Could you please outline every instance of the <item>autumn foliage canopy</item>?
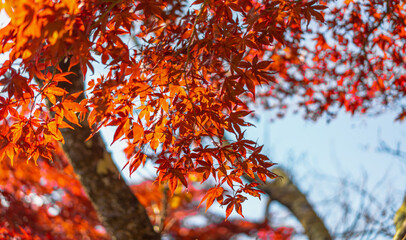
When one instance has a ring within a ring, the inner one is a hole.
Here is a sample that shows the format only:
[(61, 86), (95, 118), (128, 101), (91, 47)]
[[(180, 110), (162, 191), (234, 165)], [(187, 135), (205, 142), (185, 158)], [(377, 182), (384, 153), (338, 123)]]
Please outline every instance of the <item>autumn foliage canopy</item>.
[[(215, 182), (211, 188), (199, 195), (208, 208), (216, 201), (225, 207), (227, 217), (234, 210), (242, 216), (242, 204), (248, 195), (259, 197), (258, 183), (244, 183), (241, 178), (244, 174), (265, 181), (277, 177), (270, 169), (274, 164), (261, 151), (262, 147), (244, 137), (244, 129), (252, 124), (246, 121), (255, 105), (274, 110), (280, 116), (284, 115), (288, 106), (296, 106), (307, 118), (316, 119), (322, 116), (333, 118), (341, 108), (352, 113), (378, 112), (387, 106), (401, 106), (406, 90), (405, 64), (406, 60), (406, 5), (399, 0), (389, 1), (379, 0), (357, 1), (227, 0), (168, 1), (152, 0), (58, 0), (5, 0), (0, 5), (11, 20), (0, 31), (0, 50), (5, 58), (0, 68), (1, 85), (0, 106), (0, 159), (14, 165), (14, 174), (30, 175), (29, 171), (36, 171), (34, 181), (51, 181), (39, 178), (42, 166), (51, 167), (41, 161), (61, 162), (58, 142), (65, 143), (60, 128), (92, 128), (93, 135), (106, 126), (115, 126), (114, 141), (126, 142), (127, 168), (122, 171), (134, 172), (148, 161), (153, 161), (156, 167), (156, 183), (167, 183), (170, 195), (176, 194), (179, 185), (192, 190), (191, 179), (204, 183), (208, 180)], [(84, 92), (69, 92), (63, 87), (72, 83), (67, 78), (78, 65), (87, 80)], [(406, 117), (406, 108), (401, 108), (398, 119)], [(62, 71), (60, 64), (68, 65), (68, 71)], [(29, 164), (38, 164), (37, 170), (29, 168)]]

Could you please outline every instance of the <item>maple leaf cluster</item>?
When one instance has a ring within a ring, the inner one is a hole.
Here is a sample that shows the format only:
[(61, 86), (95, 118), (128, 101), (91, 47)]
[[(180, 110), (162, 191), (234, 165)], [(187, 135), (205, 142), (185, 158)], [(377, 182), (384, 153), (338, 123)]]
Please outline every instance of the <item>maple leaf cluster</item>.
[(329, 7), (322, 12), (326, 19), (323, 23), (314, 21), (306, 28), (292, 25), (285, 35), (284, 45), (277, 43), (269, 56), (273, 63), (273, 67), (280, 82), (261, 92), (262, 103), (266, 108), (279, 109), (278, 116), (284, 116), (288, 105), (296, 104), (296, 109), (304, 113), (305, 117), (315, 120), (325, 115), (329, 119), (333, 119), (342, 108), (351, 114), (362, 113), (378, 114), (390, 108), (396, 109), (399, 113), (396, 119), (403, 120), (406, 115), (404, 101), (406, 81), (405, 65), (406, 61), (406, 7), (404, 1), (399, 0), (389, 1), (384, 0), (350, 1), (319, 1)]
[[(383, 107), (395, 104), (403, 108), (397, 119), (403, 119), (406, 114), (402, 102), (405, 91), (406, 14), (404, 1), (369, 0), (364, 2), (352, 1), (312, 1), (196, 0), (191, 6), (187, 1), (173, 0), (119, 0), (111, 1), (89, 0), (44, 0), (33, 2), (29, 0), (5, 0), (0, 6), (10, 18), (9, 24), (0, 30), (0, 52), (8, 57), (0, 67), (2, 93), (0, 97), (0, 159), (26, 159), (35, 162), (40, 158), (52, 160), (58, 142), (65, 143), (60, 128), (89, 127), (96, 133), (105, 126), (116, 126), (113, 142), (124, 141), (127, 145), (128, 167), (131, 174), (147, 161), (153, 161), (156, 166), (157, 182), (167, 182), (172, 195), (180, 185), (189, 187), (188, 176), (195, 175), (203, 182), (212, 178), (216, 183), (202, 198), (208, 208), (215, 201), (226, 206), (227, 217), (234, 210), (242, 215), (241, 207), (246, 195), (261, 196), (255, 184), (245, 184), (240, 178), (245, 174), (263, 181), (277, 177), (270, 169), (274, 164), (261, 151), (262, 147), (244, 137), (244, 129), (252, 125), (246, 121), (252, 103), (260, 103), (266, 108), (280, 109), (280, 117), (286, 112), (288, 103), (292, 98), (309, 118), (315, 119), (326, 114), (332, 117), (342, 108), (354, 114), (367, 112), (377, 104)], [(84, 92), (70, 93), (64, 86), (71, 84), (71, 69), (79, 66), (84, 77), (89, 70), (93, 72), (95, 63), (102, 63), (106, 74), (91, 77)], [(61, 64), (67, 64), (67, 72), (61, 69)]]
[[(1, 83), (4, 93), (0, 98), (1, 143), (0, 158), (11, 159), (22, 158), (35, 161), (40, 157), (51, 160), (56, 147), (56, 142), (65, 143), (60, 128), (89, 127), (96, 133), (104, 126), (116, 126), (113, 143), (118, 140), (127, 142), (128, 165), (130, 174), (147, 161), (147, 155), (152, 152), (156, 155), (157, 182), (168, 182), (169, 190), (172, 194), (180, 183), (188, 188), (187, 175), (197, 174), (203, 182), (212, 177), (216, 183), (203, 198), (208, 208), (216, 200), (227, 207), (227, 216), (234, 210), (241, 214), (241, 204), (246, 199), (245, 194), (260, 196), (260, 191), (255, 188), (256, 184), (244, 184), (240, 176), (247, 174), (252, 177), (256, 175), (263, 181), (277, 176), (269, 170), (274, 164), (261, 152), (262, 146), (244, 138), (243, 128), (252, 125), (243, 119), (251, 112), (246, 104), (255, 99), (257, 87), (278, 82), (273, 76), (274, 68), (268, 58), (268, 53), (273, 44), (285, 42), (284, 34), (292, 25), (299, 26), (303, 19), (310, 21), (312, 15), (320, 21), (324, 20), (320, 10), (326, 8), (315, 1), (269, 1), (259, 2), (247, 0), (231, 1), (197, 0), (188, 9), (185, 1), (133, 1), (129, 0), (101, 1), (42, 0), (35, 4), (28, 0), (6, 0), (2, 7), (10, 18), (9, 24), (0, 30), (1, 42), (1, 53), (7, 54), (8, 59), (0, 67)], [(99, 61), (106, 67), (106, 73), (89, 81), (85, 93), (88, 98), (82, 99), (83, 93), (70, 93), (62, 86), (75, 83), (69, 81), (70, 69), (79, 66), (85, 77), (88, 69), (94, 72), (94, 64)], [(67, 73), (61, 70), (60, 64), (69, 64)]]
[[(168, 187), (156, 184), (149, 180), (136, 185), (130, 186), (141, 203), (145, 206), (149, 216), (155, 226), (160, 226), (160, 231), (165, 234), (176, 239), (189, 239), (214, 240), (231, 239), (240, 235), (244, 235), (266, 240), (266, 239), (285, 240), (290, 239), (294, 229), (287, 227), (272, 228), (267, 220), (259, 222), (244, 220), (238, 220), (232, 219), (224, 222), (224, 218), (214, 213), (200, 211), (198, 207), (200, 199), (206, 194), (207, 189), (200, 189), (190, 186), (187, 192), (183, 191), (181, 187), (177, 188), (171, 197), (169, 196)], [(198, 219), (199, 223), (203, 222), (203, 224), (196, 224), (194, 219)]]

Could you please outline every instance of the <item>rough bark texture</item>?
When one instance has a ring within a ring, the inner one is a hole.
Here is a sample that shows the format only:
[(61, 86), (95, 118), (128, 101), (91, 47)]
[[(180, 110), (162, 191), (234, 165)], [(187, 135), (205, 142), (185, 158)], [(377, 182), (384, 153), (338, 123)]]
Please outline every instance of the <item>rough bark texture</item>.
[[(100, 135), (96, 134), (93, 138), (85, 142), (91, 133), (86, 120), (82, 124), (81, 128), (77, 127), (73, 130), (69, 129), (61, 129), (65, 142), (63, 148), (69, 159), (87, 194), (94, 206), (104, 226), (113, 239), (122, 240), (161, 239), (159, 234), (154, 231), (145, 209), (139, 202), (128, 186), (120, 176), (120, 174), (115, 165)], [(74, 84), (66, 84), (62, 86), (70, 93), (82, 91), (84, 87), (82, 76), (79, 66), (77, 65), (70, 70), (76, 74), (70, 74), (67, 78)], [(63, 72), (68, 71), (69, 61), (59, 64)], [(84, 96), (77, 100), (82, 100)]]
[[(295, 216), (300, 222), (305, 230), (305, 234), (309, 237), (310, 240), (331, 240), (332, 238), (324, 224), (324, 223), (319, 217), (311, 205), (307, 200), (306, 196), (302, 193), (290, 179), (288, 175), (281, 169), (277, 168), (272, 171), (282, 177), (277, 179), (272, 182), (268, 182), (262, 185), (258, 186), (258, 188), (265, 192), (271, 199), (277, 201), (288, 208)], [(254, 180), (246, 177), (250, 181)]]
[(406, 240), (406, 194), (402, 204), (396, 213), (394, 219), (394, 223), (396, 228), (396, 232), (394, 236), (393, 240)]

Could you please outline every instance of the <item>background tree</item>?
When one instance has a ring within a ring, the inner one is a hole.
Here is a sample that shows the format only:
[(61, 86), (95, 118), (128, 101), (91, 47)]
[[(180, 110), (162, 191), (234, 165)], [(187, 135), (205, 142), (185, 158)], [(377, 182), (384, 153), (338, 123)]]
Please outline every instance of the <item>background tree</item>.
[[(8, 239), (110, 239), (99, 221), (95, 210), (86, 196), (80, 183), (73, 173), (73, 170), (60, 148), (53, 163), (39, 160), (38, 165), (32, 164), (27, 165), (23, 162), (13, 166), (7, 161), (1, 161), (1, 205), (0, 238)], [(191, 186), (187, 193), (178, 188), (172, 197), (169, 197), (168, 192), (165, 187), (155, 184), (149, 179), (140, 184), (131, 186), (132, 190), (146, 209), (154, 226), (158, 230), (168, 236), (178, 239), (229, 239), (240, 234), (251, 236), (261, 236), (279, 239), (287, 239), (293, 231), (289, 228), (273, 228), (266, 222), (254, 222), (238, 220), (224, 221), (224, 218), (213, 214), (206, 213), (197, 207), (207, 190), (203, 189), (198, 190)], [(189, 223), (190, 218), (202, 217), (207, 223), (207, 227), (199, 227)]]
[[(315, 119), (324, 114), (334, 116), (341, 107), (353, 113), (369, 111), (377, 102), (381, 106), (401, 104), (405, 83), (404, 71), (405, 15), (404, 3), (397, 1), (380, 1), (331, 3), (326, 25), (313, 29), (309, 22), (313, 16), (320, 24), (325, 21), (321, 10), (326, 9), (325, 2), (308, 1), (195, 1), (190, 8), (185, 1), (41, 1), (34, 4), (30, 1), (18, 0), (1, 3), (11, 21), (0, 33), (2, 41), (2, 53), (9, 55), (0, 70), (4, 95), (0, 97), (2, 126), (0, 158), (15, 162), (21, 159), (37, 162), (39, 158), (51, 159), (59, 141), (108, 232), (116, 239), (150, 239), (159, 238), (148, 218), (147, 213), (122, 180), (97, 132), (104, 126), (117, 126), (113, 141), (122, 140), (128, 144), (126, 151), (130, 173), (146, 162), (148, 152), (156, 153), (157, 183), (167, 182), (170, 195), (174, 194), (179, 183), (189, 189), (189, 177), (195, 176), (203, 182), (212, 177), (217, 181), (202, 198), (208, 208), (215, 200), (226, 207), (227, 216), (234, 210), (242, 215), (242, 205), (248, 195), (259, 196), (258, 183), (245, 184), (240, 178), (245, 174), (263, 181), (277, 176), (268, 169), (273, 165), (261, 151), (262, 147), (245, 138), (241, 127), (251, 125), (243, 120), (250, 112), (250, 105), (261, 99), (265, 107), (280, 108), (283, 115), (288, 97), (292, 96), (305, 111), (307, 117)], [(89, 81), (85, 94), (83, 77), (97, 60), (107, 67), (107, 73)], [(304, 39), (309, 28), (316, 48), (306, 46)], [(261, 92), (260, 86), (270, 86)], [(404, 110), (397, 119), (403, 119)], [(33, 83), (34, 76), (38, 79), (38, 83)], [(222, 140), (227, 134), (229, 141)]]
[(36, 166), (34, 163), (16, 163), (13, 167), (9, 161), (1, 161), (1, 190), (0, 233), (0, 237), (4, 239), (11, 239), (20, 235), (24, 239), (108, 239), (103, 228), (91, 203), (86, 196), (80, 183), (76, 177), (62, 150), (58, 149), (55, 153), (53, 162), (40, 160)]

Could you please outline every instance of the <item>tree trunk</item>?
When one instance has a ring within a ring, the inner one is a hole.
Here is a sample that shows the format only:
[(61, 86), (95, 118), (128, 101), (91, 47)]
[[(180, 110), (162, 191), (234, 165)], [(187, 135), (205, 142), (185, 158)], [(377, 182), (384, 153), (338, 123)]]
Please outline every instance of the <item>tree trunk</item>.
[(393, 240), (406, 240), (406, 193), (402, 204), (396, 213), (394, 219), (394, 223), (396, 228), (396, 232), (394, 236)]
[[(307, 200), (305, 195), (301, 192), (289, 178), (287, 174), (280, 168), (277, 168), (272, 170), (282, 178), (280, 178), (275, 180), (258, 186), (258, 188), (265, 192), (271, 199), (277, 201), (288, 208), (300, 222), (304, 229), (306, 234), (310, 240), (331, 240), (332, 238), (324, 224), (324, 223), (319, 217), (311, 205)], [(252, 182), (254, 180), (246, 176), (246, 179)]]
[[(112, 239), (123, 240), (160, 239), (159, 234), (154, 231), (145, 209), (139, 202), (128, 186), (121, 177), (100, 135), (96, 134), (91, 140), (84, 141), (90, 136), (91, 132), (86, 119), (82, 124), (81, 128), (77, 127), (73, 130), (67, 128), (61, 129), (65, 142), (63, 149), (67, 155), (73, 168), (92, 203), (97, 212), (100, 219), (107, 231), (111, 235)], [(67, 76), (68, 80), (73, 84), (64, 84), (63, 86), (70, 94), (84, 90), (84, 83), (81, 71), (78, 64), (69, 70), (74, 73)], [(60, 64), (60, 67), (63, 72), (68, 72), (69, 61)], [(82, 94), (78, 101), (83, 99), (85, 95)]]

